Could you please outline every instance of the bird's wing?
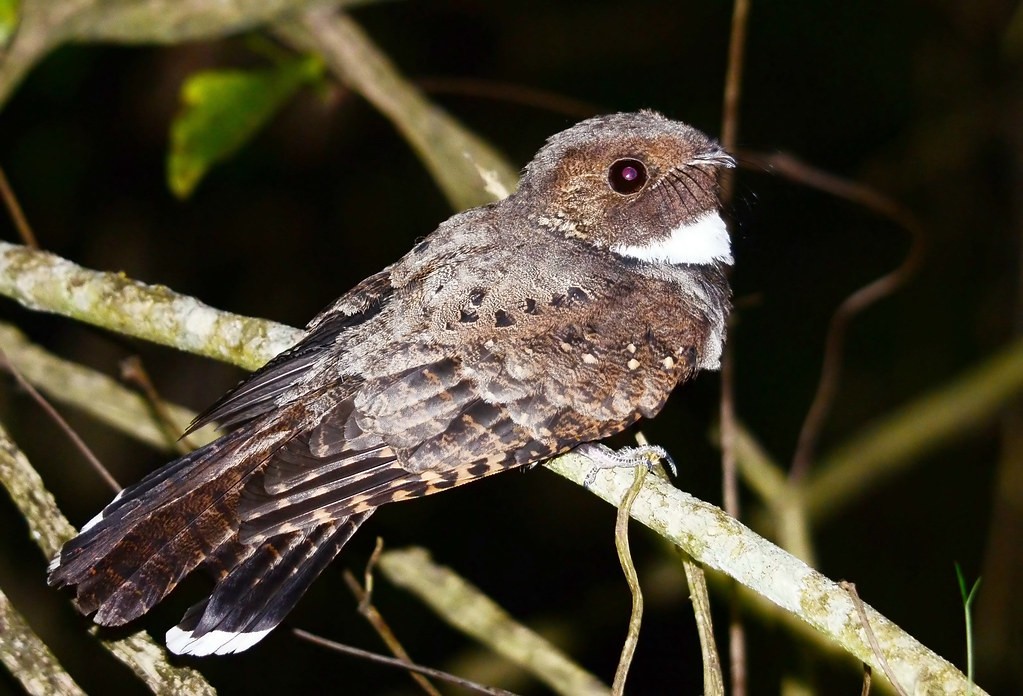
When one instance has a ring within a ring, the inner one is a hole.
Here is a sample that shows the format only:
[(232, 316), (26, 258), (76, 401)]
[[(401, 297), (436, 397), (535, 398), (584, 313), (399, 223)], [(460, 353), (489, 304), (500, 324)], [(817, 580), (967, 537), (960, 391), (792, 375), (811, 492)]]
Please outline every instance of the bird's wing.
[[(240, 505), (242, 539), (250, 542), (323, 524), (394, 501), (430, 494), (507, 469), (544, 460), (582, 443), (617, 433), (643, 415), (654, 415), (677, 383), (694, 371), (695, 355), (679, 353), (679, 345), (701, 345), (694, 335), (707, 331), (699, 317), (679, 316), (677, 335), (663, 336), (614, 314), (631, 312), (644, 302), (665, 302), (627, 277), (603, 277), (590, 282), (567, 276), (561, 280), (550, 278), (528, 298), (492, 285), (481, 299), (477, 284), (462, 279), (453, 300), (436, 305), (443, 317), (425, 316), (426, 323), (451, 334), (440, 352), (436, 335), (393, 343), (366, 361), (357, 390), (333, 404), (316, 425), (287, 443), (245, 489)], [(373, 365), (391, 366), (387, 352), (401, 352), (403, 370), (373, 369)], [(486, 295), (503, 298), (503, 303), (488, 303)], [(520, 278), (504, 281), (523, 287)]]
[(235, 387), (193, 420), (185, 435), (215, 421), (223, 431), (231, 430), (279, 407), (283, 396), (292, 390), (296, 380), (316, 364), (325, 352), (331, 349), (340, 334), (369, 321), (379, 314), (393, 293), (389, 273), (387, 268), (361, 282), (311, 321), (308, 326), (308, 333), (294, 346), (276, 356), (261, 368), (245, 378)]

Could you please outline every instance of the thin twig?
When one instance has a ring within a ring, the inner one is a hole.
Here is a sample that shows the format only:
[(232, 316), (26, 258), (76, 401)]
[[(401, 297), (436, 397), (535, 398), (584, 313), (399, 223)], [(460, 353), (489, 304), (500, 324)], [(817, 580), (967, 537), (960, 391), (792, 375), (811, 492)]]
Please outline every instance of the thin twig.
[(624, 693), (625, 684), (638, 641), (643, 611), (643, 599), (637, 573), (632, 560), (628, 536), (628, 527), (632, 505), (642, 488), (648, 468), (644, 465), (636, 465), (633, 485), (628, 489), (619, 506), (615, 526), (615, 542), (620, 562), (632, 595), (632, 604), (628, 632), (623, 645), (619, 662), (612, 685), (612, 694), (619, 696)]
[(363, 586), (365, 590), (365, 602), (371, 601), (372, 596), (374, 589), (374, 572), (384, 549), (384, 542), (382, 537), (377, 537), (373, 552), (372, 552), (364, 570)]
[(724, 683), (719, 656), (714, 638), (711, 608), (707, 588), (706, 577), (702, 567), (682, 550), (678, 549), (686, 577), (694, 610), (700, 643), (703, 668), (703, 693), (707, 696), (724, 696)]
[(872, 676), (872, 669), (869, 665), (863, 664), (863, 683), (861, 691), (861, 696), (869, 696), (871, 688)]
[(551, 692), (564, 695), (608, 696), (610, 689), (574, 662), (556, 645), (516, 621), (492, 599), (451, 569), (434, 563), (423, 548), (386, 551), (380, 559), (380, 572), (394, 585), (410, 592), (447, 623), (525, 670), (545, 684)]
[[(740, 119), (739, 115), (741, 99), (745, 48), (750, 4), (749, 0), (734, 0), (724, 90), (723, 115), (721, 137), (724, 148), (731, 153), (737, 148)], [(732, 199), (734, 177), (726, 172), (723, 184), (723, 198), (726, 202)]]
[(293, 634), (297, 637), (308, 642), (324, 647), (339, 653), (352, 655), (373, 662), (429, 676), (476, 692), (493, 696), (516, 696), (513, 692), (483, 685), (434, 669), (418, 665), (398, 659), (374, 653), (326, 639), (298, 628), (292, 630)]
[(884, 673), (900, 696), (909, 696), (899, 682), (889, 664), (882, 650), (875, 634), (871, 626), (863, 603), (859, 596), (854, 583), (842, 580), (838, 585), (848, 592), (851, 597), (870, 646)]
[[(725, 82), (722, 124), (722, 144), (726, 150), (733, 152), (738, 148), (739, 117), (746, 38), (750, 5), (749, 0), (734, 0)], [(728, 342), (725, 346), (722, 360), (721, 401), (720, 412), (721, 424), (723, 495), (726, 512), (738, 519), (740, 514), (739, 505), (738, 480), (734, 450), (736, 431), (736, 415), (734, 401), (734, 367), (732, 343)], [(746, 682), (746, 656), (745, 633), (738, 607), (738, 598), (733, 591), (731, 599), (731, 616), (729, 626), (729, 644), (731, 691), (736, 696), (743, 696), (747, 693)], [(728, 204), (733, 200), (735, 173), (727, 170), (721, 182), (723, 203)]]
[(58, 426), (67, 436), (88, 462), (106, 483), (117, 493), (123, 489), (120, 485), (81, 438), (48, 401), (28, 382), (17, 368), (8, 358), (4, 351), (0, 348), (0, 367), (6, 368), (22, 388)]
[[(375, 549), (366, 566), (364, 585), (360, 585), (353, 574), (347, 569), (342, 573), (345, 582), (359, 603), (359, 613), (362, 614), (396, 657), (406, 663), (412, 663), (410, 655), (404, 648), (384, 618), (372, 603), (372, 571), (383, 549), (383, 540), (378, 537)], [(433, 696), (441, 696), (439, 691), (428, 681), (424, 675), (417, 672), (409, 672), (410, 677), (422, 688), (424, 692)]]
[(869, 187), (834, 175), (811, 166), (786, 153), (767, 154), (741, 151), (739, 157), (741, 163), (763, 168), (810, 187), (862, 206), (902, 227), (910, 235), (910, 247), (903, 261), (894, 269), (855, 291), (845, 299), (832, 316), (825, 342), (823, 361), (817, 389), (799, 434), (790, 474), (792, 481), (802, 480), (812, 466), (821, 430), (833, 403), (841, 375), (845, 338), (850, 321), (854, 316), (879, 300), (892, 294), (909, 280), (918, 268), (923, 255), (924, 237), (922, 225), (910, 211), (885, 195)]
[(122, 360), (120, 364), (120, 373), (123, 380), (138, 387), (142, 392), (155, 417), (156, 421), (164, 432), (171, 447), (180, 454), (186, 454), (195, 449), (195, 445), (185, 436), (179, 437), (177, 426), (170, 414), (165, 401), (158, 392), (148, 374), (140, 358), (135, 354)]
[(0, 193), (8, 210), (10, 216), (25, 246), (35, 249), (39, 248), (38, 242), (11, 186), (2, 167), (0, 167)]

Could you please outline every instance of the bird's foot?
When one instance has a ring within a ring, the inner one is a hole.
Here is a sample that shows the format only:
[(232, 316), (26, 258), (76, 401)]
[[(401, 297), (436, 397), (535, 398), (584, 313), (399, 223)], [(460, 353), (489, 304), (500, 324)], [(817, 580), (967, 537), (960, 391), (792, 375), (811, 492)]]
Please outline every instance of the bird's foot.
[(646, 466), (649, 470), (653, 470), (656, 464), (663, 461), (673, 476), (678, 475), (674, 461), (663, 447), (652, 445), (645, 445), (633, 447), (625, 447), (618, 450), (614, 450), (604, 445), (593, 443), (585, 443), (576, 447), (574, 451), (590, 460), (593, 465), (584, 480), (584, 486), (589, 487), (595, 479), (598, 471), (610, 468), (634, 468), (638, 466)]

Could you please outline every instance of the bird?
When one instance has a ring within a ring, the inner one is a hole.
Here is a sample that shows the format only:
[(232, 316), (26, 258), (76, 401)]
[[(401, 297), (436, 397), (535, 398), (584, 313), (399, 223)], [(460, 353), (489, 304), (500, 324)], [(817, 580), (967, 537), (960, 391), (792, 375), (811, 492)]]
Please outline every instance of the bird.
[(190, 608), (165, 638), (171, 653), (200, 656), (248, 650), (278, 625), (361, 525), (382, 505), (429, 495), (512, 469), (527, 467), (606, 438), (658, 413), (675, 386), (720, 365), (731, 298), (726, 271), (733, 263), (728, 229), (721, 215), (720, 174), (735, 162), (714, 139), (683, 123), (646, 110), (592, 117), (550, 137), (524, 169), (517, 190), (502, 200), (453, 215), (396, 262), (360, 282), (310, 321), (303, 338), (242, 381), (192, 422), (189, 431), (217, 422), (221, 437), (160, 468), (118, 494), (49, 564), (48, 583), (73, 588), (77, 609), (101, 626), (121, 626), (143, 616), (193, 570), (204, 567), (216, 581), (209, 597)]

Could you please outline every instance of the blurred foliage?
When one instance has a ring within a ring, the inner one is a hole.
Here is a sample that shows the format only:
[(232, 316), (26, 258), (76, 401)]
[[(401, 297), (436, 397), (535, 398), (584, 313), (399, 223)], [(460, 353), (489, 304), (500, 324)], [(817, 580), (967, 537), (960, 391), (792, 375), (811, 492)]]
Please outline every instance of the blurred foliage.
[(19, 0), (0, 0), (0, 48), (4, 47), (13, 35), (17, 26), (19, 19)]
[(181, 89), (182, 111), (171, 124), (171, 144), (167, 166), (168, 185), (180, 199), (189, 196), (211, 166), (228, 158), (255, 135), (303, 85), (315, 84), (323, 79), (323, 61), (314, 56), (282, 60), (272, 68), (244, 71), (211, 70), (195, 73), (186, 80)]
[[(163, 165), (183, 83), (199, 71), (259, 71), (246, 39), (237, 37), (158, 47), (64, 46), (37, 65), (0, 111), (0, 159), (44, 247), (83, 264), (170, 286), (220, 307), (300, 325), (341, 292), (394, 259), (451, 213), (445, 196), (388, 121), (345, 88), (332, 87), (326, 97), (301, 89), (184, 204), (167, 194)], [(744, 148), (790, 151), (829, 171), (865, 182), (903, 201), (921, 218), (929, 241), (925, 266), (909, 287), (856, 319), (850, 332), (838, 402), (824, 434), (824, 449), (984, 359), (1020, 331), (1020, 240), (1023, 227), (1023, 78), (1018, 69), (1021, 5), (1007, 0), (835, 3), (753, 3), (740, 133)], [(358, 9), (356, 19), (411, 79), (450, 75), (465, 84), (431, 98), (523, 165), (547, 136), (579, 117), (472, 90), (472, 80), (526, 87), (595, 104), (602, 112), (651, 107), (717, 133), (730, 16), (728, 3), (580, 0), (555, 3), (439, 2), (383, 3)], [(973, 607), (978, 683), (995, 694), (1023, 691), (1023, 612), (1017, 587), (1023, 578), (1023, 487), (1003, 473), (1020, 470), (1023, 448), (1006, 445), (1011, 430), (994, 421), (965, 441), (947, 444), (813, 531), (818, 565), (827, 575), (855, 580), (862, 596), (935, 650), (965, 668), (962, 614), (950, 562), (958, 558), (966, 576), (985, 578)], [(579, 663), (610, 682), (630, 601), (612, 546), (613, 511), (582, 491), (540, 471), (481, 483), (443, 496), (382, 511), (336, 565), (360, 569), (376, 533), (393, 545), (421, 543), (524, 621), (554, 627)], [(833, 309), (849, 292), (897, 264), (907, 246), (900, 230), (856, 207), (762, 173), (743, 171), (735, 204), (737, 320), (730, 337), (736, 352), (738, 413), (777, 460), (787, 461), (817, 379), (824, 333)], [(29, 542), (18, 514), (0, 504), (0, 584), (89, 693), (142, 691), (129, 674), (92, 646), (64, 596), (43, 587), (44, 560)], [(699, 647), (679, 572), (657, 540), (638, 534), (632, 543), (649, 608), (629, 686), (637, 693), (696, 693), (700, 688)], [(310, 649), (280, 632), (251, 654), (197, 663), (223, 693), (314, 693), (329, 685), (345, 693), (406, 693), (405, 676)], [(115, 375), (122, 356), (140, 352), (163, 395), (201, 409), (237, 380), (237, 370), (23, 311), (3, 301), (0, 312), (57, 353)], [(71, 519), (80, 524), (106, 502), (107, 492), (37, 409), (3, 382), (0, 417), (35, 463)], [(717, 411), (715, 376), (705, 375), (673, 398), (664, 413), (643, 429), (651, 440), (667, 447), (681, 465), (680, 485), (709, 501), (719, 499), (718, 455), (706, 437)], [(784, 673), (800, 668), (822, 693), (858, 693), (858, 676), (755, 619), (750, 624), (751, 694), (775, 694)], [(381, 584), (374, 599), (417, 660), (433, 665), (490, 664), (411, 599)], [(335, 569), (323, 574), (290, 622), (352, 644), (375, 647)], [(73, 423), (123, 482), (137, 479), (165, 458), (71, 412)], [(195, 578), (144, 622), (158, 637), (207, 586)], [(724, 639), (728, 605), (712, 595), (719, 642)], [(15, 239), (9, 220), (0, 215), (0, 234)]]

